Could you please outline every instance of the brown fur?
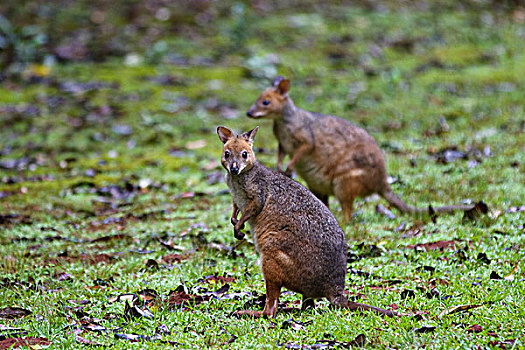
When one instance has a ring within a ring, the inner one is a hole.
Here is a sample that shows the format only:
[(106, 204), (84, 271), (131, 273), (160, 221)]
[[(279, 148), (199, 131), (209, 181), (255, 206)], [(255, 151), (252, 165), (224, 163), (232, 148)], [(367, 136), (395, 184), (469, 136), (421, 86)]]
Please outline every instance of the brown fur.
[[(394, 316), (393, 312), (366, 305), (348, 301), (343, 294), (346, 272), (346, 245), (344, 233), (328, 208), (303, 186), (278, 172), (268, 169), (256, 161), (251, 147), (258, 128), (240, 135), (235, 135), (226, 127), (218, 127), (217, 131), (221, 140), (224, 144), (221, 162), (227, 173), (226, 180), (233, 198), (234, 214), (232, 221), (236, 238), (242, 236), (241, 231), (245, 222), (249, 223), (252, 230), (253, 239), (260, 258), (266, 286), (266, 303), (262, 316), (275, 316), (282, 286), (302, 294), (304, 298), (317, 298), (326, 297), (334, 305), (355, 310), (371, 310), (384, 315)], [(249, 315), (260, 317), (260, 313), (247, 311)], [(243, 214), (237, 221), (236, 217), (239, 211)]]
[[(283, 158), (287, 154), (291, 159), (284, 173), (290, 176), (293, 168), (306, 181), (310, 190), (328, 206), (328, 197), (334, 194), (341, 204), (345, 219), (351, 220), (354, 199), (378, 193), (401, 212), (412, 213), (428, 213), (428, 208), (417, 208), (406, 204), (393, 193), (387, 181), (387, 175), (384, 157), (377, 143), (365, 130), (342, 118), (307, 111), (296, 107), (288, 94), (290, 81), (279, 76), (274, 82), (273, 86), (263, 91), (247, 113), (250, 118), (270, 118), (274, 121), (273, 131), (279, 143), (277, 169), (281, 171)], [(446, 206), (433, 209), (437, 212), (450, 212), (469, 209), (472, 206)]]

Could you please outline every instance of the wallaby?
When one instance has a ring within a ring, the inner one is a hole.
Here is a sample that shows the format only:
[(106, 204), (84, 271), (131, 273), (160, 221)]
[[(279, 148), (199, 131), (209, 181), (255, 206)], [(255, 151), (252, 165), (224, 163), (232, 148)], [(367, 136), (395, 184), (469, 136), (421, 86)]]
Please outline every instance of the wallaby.
[[(250, 224), (256, 249), (259, 254), (266, 287), (266, 302), (263, 312), (246, 310), (238, 312), (237, 315), (264, 316), (275, 316), (282, 286), (303, 295), (303, 300), (325, 297), (335, 306), (358, 310), (372, 310), (382, 315), (393, 316), (398, 314), (394, 312), (363, 304), (349, 301), (344, 294), (347, 258), (345, 236), (332, 213), (325, 205), (302, 185), (278, 172), (269, 169), (257, 162), (252, 147), (257, 128), (237, 136), (228, 128), (219, 126), (217, 130), (220, 140), (224, 143), (221, 162), (227, 171), (226, 180), (233, 199), (233, 214), (231, 220), (236, 238), (243, 238), (242, 230), (246, 221)], [(237, 219), (238, 212), (243, 214)]]
[[(278, 141), (278, 156), (277, 169), (281, 171), (283, 158), (287, 154), (291, 159), (284, 173), (290, 177), (293, 168), (306, 181), (310, 190), (324, 203), (328, 206), (329, 195), (335, 195), (341, 205), (345, 220), (351, 220), (354, 198), (363, 197), (376, 193), (380, 195), (401, 212), (410, 213), (427, 213), (429, 208), (418, 208), (408, 205), (395, 195), (387, 181), (387, 175), (384, 157), (376, 141), (365, 130), (342, 118), (307, 111), (296, 107), (289, 95), (290, 81), (279, 76), (274, 81), (271, 87), (264, 90), (247, 112), (247, 116), (253, 118), (268, 118), (273, 120), (273, 132)], [(435, 212), (450, 212), (471, 209), (473, 206), (444, 206), (433, 208)]]

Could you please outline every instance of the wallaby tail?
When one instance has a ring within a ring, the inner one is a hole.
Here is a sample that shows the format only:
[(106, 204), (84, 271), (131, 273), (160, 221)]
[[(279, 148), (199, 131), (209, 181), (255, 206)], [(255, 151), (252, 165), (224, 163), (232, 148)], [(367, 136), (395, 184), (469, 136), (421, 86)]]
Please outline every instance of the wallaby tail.
[(351, 310), (352, 311), (371, 311), (379, 315), (382, 315), (390, 317), (398, 316), (400, 315), (396, 312), (391, 310), (387, 310), (365, 304), (348, 301), (347, 305), (345, 307)]
[[(402, 200), (389, 188), (381, 194), (385, 199), (397, 209), (403, 213), (416, 214), (428, 214), (430, 207), (426, 208), (419, 208), (407, 204)], [(431, 207), (435, 213), (452, 213), (456, 211), (464, 211), (472, 209), (475, 205), (449, 205), (451, 206)]]
[(336, 295), (336, 296), (332, 298), (328, 297), (331, 304), (335, 306), (348, 309), (352, 311), (361, 311), (359, 312), (371, 311), (379, 315), (384, 315), (389, 317), (400, 316), (397, 312), (391, 310), (387, 310), (380, 308), (372, 306), (366, 304), (358, 303), (348, 300), (344, 294), (341, 293)]

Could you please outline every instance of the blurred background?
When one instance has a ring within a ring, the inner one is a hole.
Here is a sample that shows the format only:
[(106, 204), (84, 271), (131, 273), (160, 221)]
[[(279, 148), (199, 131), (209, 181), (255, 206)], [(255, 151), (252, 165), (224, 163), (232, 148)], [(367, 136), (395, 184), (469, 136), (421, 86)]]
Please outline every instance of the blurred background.
[[(408, 49), (428, 47), (435, 41), (443, 40), (443, 33), (435, 26), (440, 14), (448, 12), (477, 13), (472, 19), (477, 27), (490, 26), (503, 19), (523, 24), (523, 1), (515, 0), (409, 1), (368, 0), (346, 1), (219, 1), (215, 0), (171, 1), (154, 0), (132, 1), (119, 0), (33, 1), (24, 0), (15, 2), (5, 1), (0, 4), (0, 29), (1, 67), (4, 75), (21, 71), (26, 63), (39, 63), (48, 66), (58, 62), (99, 62), (118, 57), (127, 58), (129, 63), (139, 60), (149, 64), (168, 63), (176, 65), (234, 63), (236, 59), (247, 59), (264, 45), (268, 51), (288, 47), (291, 36), (302, 33), (303, 37), (296, 41), (294, 46), (312, 47), (327, 25), (344, 26), (333, 33), (331, 56), (344, 56), (347, 43), (358, 40), (352, 33), (356, 26), (367, 27), (366, 23), (352, 23), (358, 13), (374, 13), (388, 17), (388, 13), (425, 13), (429, 16), (413, 23), (400, 19), (394, 32), (370, 30), (369, 40), (381, 46), (392, 46)], [(192, 60), (188, 57), (198, 48), (202, 56)], [(278, 23), (283, 15), (289, 15), (285, 23)], [(458, 32), (465, 28), (457, 28)]]
[[(292, 80), (291, 95), (299, 107), (342, 116), (369, 130), (387, 154), (389, 170), (400, 188), (408, 182), (415, 199), (438, 201), (449, 188), (440, 176), (444, 171), (463, 196), (479, 198), (488, 186), (495, 186), (492, 196), (511, 202), (519, 200), (493, 179), (503, 175), (512, 182), (521, 182), (524, 117), (523, 109), (525, 20), (525, 7), (520, 0), (406, 1), (369, 0), (357, 1), (213, 1), (119, 0), (35, 1), (4, 1), (0, 3), (0, 145), (1, 199), (9, 198), (9, 208), (24, 211), (29, 200), (40, 196), (49, 205), (70, 206), (90, 212), (96, 209), (97, 188), (105, 184), (117, 184), (124, 194), (127, 187), (147, 191), (163, 188), (168, 197), (188, 192), (210, 193), (223, 188), (215, 126), (222, 124), (241, 130), (255, 127), (254, 121), (243, 116), (260, 91), (279, 73)], [(258, 121), (262, 126), (258, 138), (259, 160), (274, 167), (276, 146), (269, 121)], [(425, 192), (437, 183), (442, 184), (443, 192)]]

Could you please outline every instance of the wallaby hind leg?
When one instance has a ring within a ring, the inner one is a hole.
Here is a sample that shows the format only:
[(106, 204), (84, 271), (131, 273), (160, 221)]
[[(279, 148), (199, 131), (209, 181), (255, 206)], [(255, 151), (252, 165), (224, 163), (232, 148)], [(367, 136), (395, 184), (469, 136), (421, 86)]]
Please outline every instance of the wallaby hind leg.
[(336, 197), (341, 204), (343, 217), (343, 222), (347, 223), (352, 220), (353, 206), (354, 200), (359, 192), (358, 183), (352, 179), (346, 178), (340, 178), (334, 185), (334, 192)]
[(262, 255), (262, 269), (265, 281), (266, 289), (266, 301), (265, 306), (263, 312), (263, 316), (275, 317), (277, 311), (277, 307), (282, 285), (282, 277), (283, 273), (280, 266), (275, 260), (266, 258)]
[(265, 306), (263, 311), (243, 310), (236, 311), (233, 315), (240, 317), (249, 317), (253, 318), (266, 317), (275, 317), (277, 310), (280, 293), (283, 285), (282, 278), (283, 272), (278, 262), (268, 257), (272, 255), (270, 252), (265, 254), (261, 254), (262, 270), (264, 276), (266, 288), (266, 297)]
[(265, 284), (266, 282), (266, 300), (264, 309), (262, 315), (268, 317), (275, 317), (277, 310), (278, 302), (281, 290), (281, 286), (273, 281), (266, 279)]
[(354, 196), (350, 195), (346, 197), (340, 196), (338, 196), (338, 199), (341, 205), (343, 217), (343, 222), (345, 223), (349, 223), (352, 219), (353, 208)]

